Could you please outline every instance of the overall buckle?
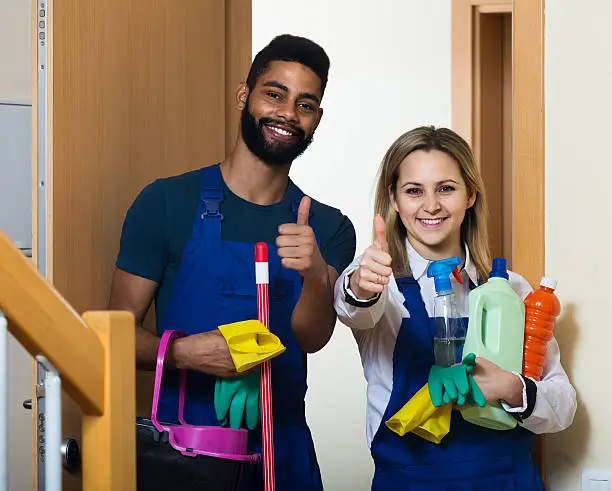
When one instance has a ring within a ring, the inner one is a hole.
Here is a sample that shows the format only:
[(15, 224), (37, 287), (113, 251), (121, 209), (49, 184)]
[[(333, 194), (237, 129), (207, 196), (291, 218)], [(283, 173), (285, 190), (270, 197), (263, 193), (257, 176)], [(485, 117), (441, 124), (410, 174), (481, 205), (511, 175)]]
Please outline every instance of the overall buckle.
[(201, 215), (201, 219), (207, 218), (218, 218), (223, 219), (223, 215), (219, 212), (222, 199), (205, 199), (205, 205), (206, 209)]

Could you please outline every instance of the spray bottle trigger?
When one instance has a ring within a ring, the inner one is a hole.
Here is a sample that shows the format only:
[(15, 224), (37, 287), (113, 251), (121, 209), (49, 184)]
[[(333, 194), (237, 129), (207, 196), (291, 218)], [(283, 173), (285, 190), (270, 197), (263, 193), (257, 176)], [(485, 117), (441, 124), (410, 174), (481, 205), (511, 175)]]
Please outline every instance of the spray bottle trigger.
[(458, 267), (455, 267), (452, 272), (452, 273), (454, 277), (460, 285), (462, 285), (464, 284), (459, 272)]

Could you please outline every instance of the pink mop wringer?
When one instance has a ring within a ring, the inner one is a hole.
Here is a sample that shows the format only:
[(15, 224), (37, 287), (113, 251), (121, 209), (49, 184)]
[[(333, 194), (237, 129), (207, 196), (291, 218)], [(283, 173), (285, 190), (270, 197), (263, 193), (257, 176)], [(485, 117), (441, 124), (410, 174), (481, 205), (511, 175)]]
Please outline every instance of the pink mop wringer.
[[(260, 384), (262, 416), (262, 445), (264, 480), (264, 491), (274, 491), (275, 487), (274, 458), (272, 404), (271, 369), (270, 359), (261, 365), (261, 379)], [(258, 242), (255, 247), (255, 258), (257, 293), (258, 313), (259, 321), (269, 330), (269, 300), (268, 291), (269, 277), (267, 244), (263, 242)]]

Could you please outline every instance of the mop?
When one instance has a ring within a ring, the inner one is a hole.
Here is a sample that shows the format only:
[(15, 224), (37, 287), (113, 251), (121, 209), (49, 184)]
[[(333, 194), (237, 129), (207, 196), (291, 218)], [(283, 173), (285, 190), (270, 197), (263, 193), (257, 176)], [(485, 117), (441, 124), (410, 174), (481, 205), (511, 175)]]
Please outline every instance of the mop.
[[(262, 445), (264, 480), (264, 491), (274, 491), (275, 487), (274, 458), (272, 404), (271, 371), (270, 360), (266, 360), (261, 366), (261, 379), (260, 384), (262, 415)], [(259, 320), (269, 331), (269, 306), (268, 287), (269, 281), (268, 258), (268, 252), (266, 243), (260, 242), (255, 245), (255, 258), (257, 293), (258, 313)]]

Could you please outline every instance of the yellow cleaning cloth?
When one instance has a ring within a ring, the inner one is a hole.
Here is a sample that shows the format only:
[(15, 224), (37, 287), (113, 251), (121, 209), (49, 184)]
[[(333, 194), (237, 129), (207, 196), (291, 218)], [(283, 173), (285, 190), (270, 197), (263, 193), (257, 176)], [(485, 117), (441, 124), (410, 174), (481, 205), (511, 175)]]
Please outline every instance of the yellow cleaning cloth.
[(278, 337), (269, 331), (263, 324), (256, 320), (248, 320), (224, 325), (217, 327), (226, 340), (230, 351), (231, 356), (236, 368), (239, 373), (246, 371), (270, 359), (283, 353), (286, 349)]
[(450, 429), (451, 414), (452, 408), (451, 404), (445, 404), (437, 408), (433, 405), (429, 394), (428, 385), (426, 384), (394, 415), (385, 423), (387, 427), (400, 436), (404, 436), (407, 432), (412, 432), (422, 438), (434, 443), (439, 444)]

